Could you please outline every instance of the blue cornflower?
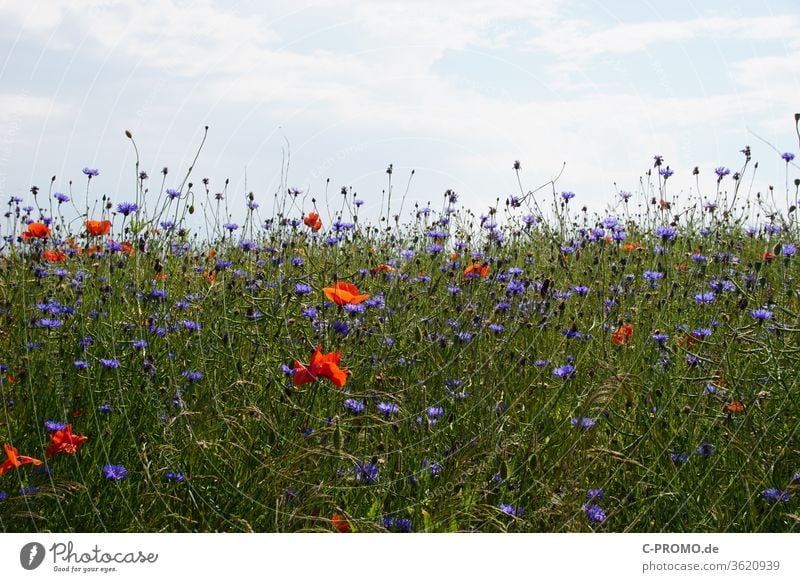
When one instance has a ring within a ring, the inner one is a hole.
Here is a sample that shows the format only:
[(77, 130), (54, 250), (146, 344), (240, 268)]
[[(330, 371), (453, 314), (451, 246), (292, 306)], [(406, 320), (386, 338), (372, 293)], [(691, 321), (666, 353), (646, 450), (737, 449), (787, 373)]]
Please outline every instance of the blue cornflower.
[(796, 244), (786, 243), (782, 245), (781, 253), (783, 256), (790, 257), (796, 255)]
[(66, 429), (67, 423), (57, 421), (49, 420), (45, 420), (44, 424), (46, 429), (52, 432)]
[(2, 502), (6, 500), (7, 498), (7, 492), (3, 490), (0, 490), (0, 502)]
[(587, 503), (583, 505), (583, 510), (590, 522), (594, 524), (599, 524), (603, 523), (606, 519), (606, 513), (599, 505)]
[(720, 180), (725, 176), (730, 174), (730, 170), (729, 168), (720, 166), (722, 167), (717, 167), (715, 170), (715, 174), (717, 175), (719, 180)]
[(387, 416), (398, 412), (400, 408), (398, 404), (392, 403), (381, 402), (376, 405), (376, 409), (381, 413)]
[(559, 378), (566, 379), (570, 378), (575, 372), (575, 367), (569, 364), (564, 364), (566, 365), (560, 367), (553, 370), (553, 375)]
[(333, 331), (341, 335), (346, 336), (349, 334), (351, 328), (346, 322), (334, 321), (333, 326)]
[(524, 293), (525, 289), (525, 284), (521, 281), (517, 279), (512, 279), (507, 285), (506, 289), (508, 293), (519, 294)]
[(165, 476), (168, 481), (177, 482), (183, 482), (187, 479), (183, 473), (179, 472), (166, 471)]
[(166, 221), (162, 221), (159, 223), (161, 227), (165, 230), (170, 230), (174, 228), (174, 223), (173, 221), (165, 220)]
[(181, 194), (180, 192), (176, 190), (171, 188), (167, 188), (165, 191), (168, 197), (172, 200), (179, 198), (180, 198)]
[(317, 318), (319, 314), (319, 310), (313, 307), (307, 307), (302, 310), (302, 315), (311, 319)]
[(73, 362), (74, 366), (80, 369), (84, 369), (84, 370), (89, 368), (89, 364), (85, 361), (81, 360), (78, 360)]
[(592, 489), (588, 490), (587, 495), (587, 499), (591, 500), (602, 500), (604, 497), (604, 493), (602, 488)]
[(88, 178), (99, 176), (99, 170), (94, 168), (84, 167), (82, 170), (83, 174), (87, 175)]
[(564, 201), (568, 201), (573, 198), (575, 197), (575, 196), (574, 192), (568, 191), (562, 191), (561, 193), (561, 197)]
[(656, 228), (655, 234), (659, 237), (664, 241), (669, 240), (675, 240), (677, 233), (677, 229), (673, 227), (667, 226), (663, 226)]
[(713, 291), (703, 291), (705, 292), (698, 293), (694, 295), (694, 298), (697, 304), (708, 304), (714, 302), (716, 296)]
[(574, 290), (578, 295), (585, 296), (589, 293), (590, 290), (589, 287), (582, 285), (578, 285), (573, 288)]
[(53, 196), (53, 198), (57, 200), (59, 204), (70, 201), (70, 197), (62, 193), (58, 192), (56, 192)]
[(504, 513), (510, 516), (515, 517), (520, 517), (523, 512), (523, 508), (516, 506), (516, 507), (510, 504), (501, 503), (498, 508)]
[(668, 167), (664, 168), (659, 168), (659, 174), (664, 177), (665, 180), (670, 177), (674, 174), (674, 171), (672, 170)]
[(781, 158), (787, 162), (787, 164), (792, 161), (795, 157), (796, 156), (792, 153), (790, 152), (786, 152), (781, 155)]
[(572, 426), (584, 430), (592, 428), (596, 423), (596, 419), (587, 417), (577, 417), (571, 419)]
[(768, 501), (774, 503), (780, 501), (785, 503), (790, 500), (790, 493), (786, 490), (779, 490), (775, 488), (769, 488), (762, 493), (763, 498)]
[(621, 191), (619, 193), (619, 197), (623, 200), (626, 204), (633, 195), (631, 192), (627, 191)]
[(304, 295), (312, 293), (313, 289), (310, 285), (303, 283), (297, 283), (295, 286), (295, 293), (299, 295)]
[(379, 474), (379, 469), (376, 463), (357, 462), (355, 465), (355, 477), (357, 482), (362, 482), (366, 484), (372, 484), (377, 482)]
[(239, 225), (235, 223), (227, 223), (222, 226), (231, 233), (234, 231), (238, 229), (239, 229)]
[(688, 461), (688, 457), (687, 453), (683, 452), (678, 453), (672, 452), (674, 453), (670, 453), (671, 460), (676, 464), (680, 465)]
[(201, 324), (197, 322), (189, 320), (183, 320), (181, 323), (185, 329), (192, 331), (200, 331), (201, 329)]
[(123, 479), (127, 477), (128, 471), (124, 466), (120, 465), (114, 465), (108, 464), (104, 466), (103, 471), (104, 476), (108, 479), (118, 481)]
[(117, 211), (125, 216), (126, 216), (139, 210), (139, 206), (135, 203), (127, 202), (121, 202), (116, 206)]
[(120, 367), (120, 361), (116, 359), (100, 359), (100, 363), (101, 363), (103, 367), (110, 369), (115, 369)]
[(765, 309), (760, 308), (751, 311), (751, 316), (755, 319), (761, 321), (771, 320), (773, 316), (773, 312)]
[(345, 409), (354, 414), (359, 414), (365, 411), (366, 406), (363, 400), (359, 400), (350, 398), (352, 399), (346, 399), (343, 404)]
[(708, 458), (715, 452), (715, 448), (713, 444), (712, 444), (707, 441), (703, 441), (696, 449), (698, 455), (704, 458)]
[(103, 405), (98, 406), (98, 411), (105, 413), (111, 413), (113, 412), (113, 408), (112, 406), (107, 404), (103, 404)]
[(443, 407), (439, 406), (432, 406), (427, 408), (426, 413), (429, 419), (434, 419), (443, 416), (444, 412)]
[(655, 333), (652, 337), (654, 341), (656, 341), (658, 344), (663, 345), (669, 338), (670, 337), (666, 334), (662, 333)]
[(183, 370), (182, 374), (188, 381), (193, 382), (199, 381), (202, 377), (202, 373), (198, 371)]
[(495, 333), (500, 333), (504, 331), (504, 326), (500, 324), (490, 324), (488, 327), (489, 330)]
[(410, 533), (412, 529), (412, 523), (410, 519), (404, 518), (396, 518), (389, 516), (383, 516), (383, 527), (388, 530), (395, 530), (404, 533)]
[(40, 486), (27, 486), (20, 489), (20, 494), (23, 496), (32, 496), (38, 494), (41, 488)]

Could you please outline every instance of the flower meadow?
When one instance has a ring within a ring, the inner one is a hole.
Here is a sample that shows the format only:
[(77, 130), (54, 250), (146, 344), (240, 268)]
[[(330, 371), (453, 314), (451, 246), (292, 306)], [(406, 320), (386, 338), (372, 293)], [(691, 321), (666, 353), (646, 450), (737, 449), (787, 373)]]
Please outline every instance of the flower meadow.
[[(39, 189), (7, 198), (0, 269), (0, 444), (0, 529), (4, 531), (265, 532), (788, 532), (800, 530), (800, 396), (800, 274), (791, 153), (786, 153), (786, 206), (781, 193), (748, 191), (754, 164), (746, 147), (738, 171), (695, 169), (697, 190), (672, 193), (669, 178), (678, 171), (656, 155), (636, 192), (621, 192), (605, 214), (583, 209), (580, 193), (561, 190), (554, 179), (538, 190), (525, 189), (522, 163), (512, 164), (521, 188), (481, 215), (462, 206), (452, 190), (428, 205), (416, 204), (403, 222), (391, 213), (391, 165), (384, 196), (360, 195), (348, 188), (315, 196), (282, 183), (271, 204), (259, 204), (255, 195), (216, 191), (211, 180), (152, 178), (138, 168), (132, 196), (94, 195), (102, 189), (103, 171), (87, 167), (67, 192)], [(206, 227), (189, 226), (202, 212)]]

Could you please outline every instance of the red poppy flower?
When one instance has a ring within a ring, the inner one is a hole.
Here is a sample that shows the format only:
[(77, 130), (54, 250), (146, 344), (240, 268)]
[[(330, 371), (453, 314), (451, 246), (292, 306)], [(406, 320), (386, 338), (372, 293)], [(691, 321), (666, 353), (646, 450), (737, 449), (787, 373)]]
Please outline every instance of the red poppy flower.
[(465, 279), (482, 277), (486, 277), (488, 275), (489, 267), (488, 263), (473, 263), (468, 265), (464, 271), (463, 275)]
[(775, 255), (771, 252), (769, 251), (765, 251), (762, 256), (762, 260), (765, 262), (770, 262), (775, 259)]
[(35, 238), (42, 239), (46, 238), (50, 235), (50, 230), (48, 226), (42, 223), (38, 223), (34, 222), (29, 224), (27, 230), (22, 233), (22, 238), (27, 241)]
[(46, 250), (42, 252), (42, 258), (48, 261), (53, 262), (60, 262), (66, 260), (66, 256), (65, 252), (57, 251)]
[(633, 337), (634, 333), (634, 329), (631, 323), (626, 324), (626, 325), (618, 327), (616, 331), (612, 335), (612, 342), (617, 345), (625, 345), (629, 338)]
[(1, 475), (11, 468), (19, 467), (22, 465), (31, 463), (35, 465), (41, 465), (42, 461), (30, 457), (19, 455), (17, 449), (8, 444), (4, 444), (4, 448), (7, 458), (7, 459), (0, 467), (0, 475)]
[(295, 360), (294, 365), (293, 384), (296, 386), (308, 383), (313, 382), (319, 377), (327, 378), (335, 385), (341, 388), (346, 384), (348, 369), (339, 369), (338, 365), (341, 357), (341, 352), (333, 352), (323, 355), (321, 351), (321, 346), (317, 346), (316, 350), (311, 359), (310, 364), (306, 366)]
[(394, 270), (392, 266), (386, 264), (382, 264), (376, 266), (369, 270), (372, 275), (375, 275), (382, 272), (389, 272), (393, 270)]
[(323, 291), (330, 300), (341, 306), (347, 304), (356, 305), (371, 297), (367, 294), (361, 294), (356, 286), (350, 283), (342, 282), (336, 282), (333, 287), (323, 288)]
[(57, 453), (62, 452), (70, 454), (76, 453), (78, 449), (89, 437), (72, 434), (72, 424), (63, 429), (56, 431), (50, 435), (52, 443), (46, 450), (46, 455), (48, 458)]
[(315, 212), (310, 212), (303, 220), (304, 224), (312, 229), (312, 230), (317, 231), (321, 229), (322, 225), (319, 215)]
[(331, 520), (334, 527), (338, 532), (343, 533), (351, 533), (350, 523), (342, 516), (338, 514), (334, 514)]
[(725, 412), (736, 413), (742, 412), (746, 409), (746, 405), (738, 401), (734, 401), (724, 406), (723, 409)]
[(106, 235), (110, 232), (111, 222), (108, 220), (99, 221), (95, 220), (87, 220), (85, 224), (87, 232), (90, 236), (97, 236)]

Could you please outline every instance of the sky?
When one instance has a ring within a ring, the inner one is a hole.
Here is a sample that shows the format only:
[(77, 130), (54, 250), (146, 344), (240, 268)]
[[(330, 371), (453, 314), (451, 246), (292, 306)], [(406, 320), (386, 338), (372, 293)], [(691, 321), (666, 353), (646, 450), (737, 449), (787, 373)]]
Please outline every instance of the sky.
[(764, 140), (779, 150), (799, 153), (793, 114), (800, 109), (800, 7), (795, 0), (706, 1), (482, 0), (438, 1), (272, 0), (265, 2), (86, 0), (0, 0), (0, 199), (27, 194), (31, 184), (46, 189), (55, 174), (55, 191), (85, 189), (84, 166), (100, 169), (91, 191), (117, 202), (134, 199), (134, 152), (124, 130), (133, 132), (152, 190), (159, 190), (161, 168), (169, 167), (166, 187), (178, 187), (208, 126), (208, 136), (192, 179), (209, 178), (211, 192), (221, 190), (227, 178), (231, 217), (242, 217), (247, 191), (267, 210), (282, 184), (302, 189), (309, 197), (335, 199), (342, 187), (352, 188), (365, 202), (365, 210), (376, 212), (391, 163), (396, 202), (414, 170), (404, 212), (412, 211), (414, 203), (440, 205), (445, 189), (456, 190), (462, 203), (478, 212), (520, 191), (512, 164), (520, 160), (523, 189), (533, 189), (563, 171), (556, 188), (576, 192), (575, 202), (599, 210), (617, 204), (617, 190), (634, 190), (658, 153), (674, 171), (670, 192), (680, 197), (696, 189), (692, 169), (699, 166), (701, 188), (713, 192), (718, 165), (738, 169), (744, 160), (739, 150), (749, 144), (759, 165), (755, 188), (784, 184), (786, 165)]

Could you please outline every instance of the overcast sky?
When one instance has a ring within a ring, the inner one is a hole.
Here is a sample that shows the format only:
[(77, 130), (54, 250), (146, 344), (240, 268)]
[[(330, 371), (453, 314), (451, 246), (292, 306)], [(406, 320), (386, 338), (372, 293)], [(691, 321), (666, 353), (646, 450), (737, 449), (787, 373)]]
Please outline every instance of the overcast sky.
[(624, 2), (558, 0), (360, 1), (337, 0), (256, 2), (91, 0), (0, 0), (0, 196), (25, 195), (32, 184), (45, 188), (56, 174), (56, 190), (66, 191), (70, 178), (84, 185), (83, 166), (101, 170), (91, 188), (117, 202), (133, 198), (133, 151), (123, 131), (133, 131), (154, 189), (162, 166), (171, 168), (167, 187), (177, 187), (208, 124), (211, 132), (193, 178), (209, 177), (213, 192), (229, 177), (232, 207), (244, 208), (245, 181), (262, 206), (269, 206), (281, 175), (281, 160), (288, 143), (292, 151), (288, 183), (320, 197), (328, 177), (333, 192), (350, 185), (376, 211), (390, 162), (403, 188), (412, 168), (416, 170), (409, 197), (438, 205), (445, 189), (456, 189), (464, 203), (479, 211), (519, 189), (511, 164), (519, 159), (526, 189), (546, 181), (567, 162), (558, 189), (575, 191), (576, 202), (598, 208), (614, 202), (615, 188), (634, 190), (657, 153), (675, 170), (673, 192), (693, 188), (692, 167), (701, 167), (701, 183), (713, 191), (715, 166), (740, 167), (742, 147), (749, 144), (760, 163), (757, 184), (783, 185), (785, 162), (747, 130), (751, 129), (781, 150), (799, 153), (793, 115), (800, 107), (800, 9), (795, 0)]

